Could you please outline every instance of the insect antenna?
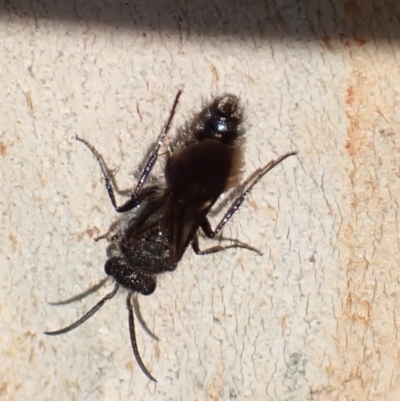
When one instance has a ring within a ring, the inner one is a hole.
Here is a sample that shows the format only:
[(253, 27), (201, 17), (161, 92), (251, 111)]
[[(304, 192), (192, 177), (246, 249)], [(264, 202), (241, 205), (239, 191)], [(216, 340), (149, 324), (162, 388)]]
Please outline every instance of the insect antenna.
[(82, 324), (86, 321), (92, 316), (103, 306), (105, 302), (113, 298), (119, 289), (120, 285), (116, 283), (114, 288), (113, 291), (108, 294), (104, 297), (91, 309), (84, 315), (82, 317), (72, 324), (64, 328), (54, 331), (48, 331), (44, 332), (44, 334), (49, 335), (58, 335), (66, 333), (74, 329)]
[(136, 296), (133, 296), (131, 299), (134, 312), (139, 322), (148, 335), (154, 339), (154, 340), (159, 341), (159, 339), (156, 334), (153, 333), (148, 326), (144, 319), (142, 314), (141, 313), (140, 306), (138, 300)]
[(131, 299), (133, 295), (133, 292), (129, 292), (126, 301), (126, 303), (129, 315), (129, 328), (132, 348), (134, 355), (139, 366), (145, 375), (152, 381), (157, 382), (157, 381), (150, 373), (145, 366), (141, 358), (138, 350), (135, 332), (134, 317), (132, 303)]
[(107, 277), (103, 279), (97, 284), (80, 294), (72, 297), (63, 301), (55, 302), (49, 302), (49, 304), (53, 306), (57, 306), (66, 305), (83, 299), (95, 292), (96, 292), (107, 282), (109, 278)]

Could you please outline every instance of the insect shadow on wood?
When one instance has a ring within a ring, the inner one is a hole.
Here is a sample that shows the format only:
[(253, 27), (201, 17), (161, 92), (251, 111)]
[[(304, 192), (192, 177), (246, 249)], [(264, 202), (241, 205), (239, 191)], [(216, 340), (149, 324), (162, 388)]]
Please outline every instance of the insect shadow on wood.
[[(244, 135), (243, 124), (243, 110), (237, 97), (228, 93), (214, 99), (180, 129), (168, 146), (165, 155), (164, 177), (151, 180), (149, 178), (169, 130), (182, 92), (178, 91), (175, 99), (169, 117), (150, 152), (137, 183), (126, 202), (119, 206), (115, 200), (116, 185), (113, 172), (108, 169), (102, 157), (92, 145), (80, 137), (75, 138), (87, 146), (99, 163), (105, 182), (105, 186), (113, 207), (122, 217), (106, 236), (110, 243), (106, 253), (108, 257), (104, 268), (107, 275), (113, 278), (115, 284), (114, 289), (78, 320), (67, 327), (54, 331), (46, 331), (46, 335), (58, 335), (66, 333), (81, 325), (93, 315), (123, 287), (127, 291), (126, 306), (128, 310), (129, 329), (132, 349), (139, 367), (150, 380), (156, 381), (144, 364), (139, 353), (135, 333), (134, 309), (139, 320), (148, 332), (136, 303), (136, 294), (149, 295), (155, 291), (157, 275), (174, 271), (189, 245), (197, 255), (209, 254), (232, 248), (243, 248), (258, 252), (255, 248), (236, 239), (226, 246), (216, 245), (201, 251), (198, 237), (200, 230), (207, 238), (215, 238), (239, 208), (251, 190), (266, 173), (297, 152), (288, 152), (258, 169), (241, 183)], [(211, 227), (208, 217), (212, 207), (222, 194), (240, 187), (240, 191), (232, 202), (215, 228)], [(60, 303), (65, 304), (81, 298), (77, 296)], [(88, 289), (83, 295), (94, 292)]]

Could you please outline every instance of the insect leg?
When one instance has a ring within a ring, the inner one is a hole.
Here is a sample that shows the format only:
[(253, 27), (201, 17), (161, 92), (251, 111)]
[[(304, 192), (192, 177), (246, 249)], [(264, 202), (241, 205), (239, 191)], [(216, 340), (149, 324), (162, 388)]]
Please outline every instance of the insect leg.
[(145, 366), (140, 356), (139, 350), (138, 350), (135, 332), (134, 319), (134, 315), (132, 306), (131, 299), (133, 292), (129, 292), (126, 301), (129, 317), (129, 328), (132, 348), (135, 358), (139, 366), (145, 375), (151, 380), (155, 382), (157, 382), (157, 381), (149, 372)]
[(251, 190), (259, 181), (262, 177), (288, 157), (297, 154), (297, 152), (289, 152), (270, 162), (262, 168), (258, 169), (248, 178), (243, 187), (244, 187), (241, 195), (239, 195), (229, 208), (215, 229), (213, 231), (207, 219), (202, 222), (201, 227), (206, 236), (210, 238), (214, 238), (221, 230), (239, 208)]
[(261, 255), (261, 252), (255, 248), (250, 246), (250, 245), (243, 243), (237, 240), (229, 239), (232, 243), (231, 245), (224, 246), (218, 245), (202, 250), (199, 248), (199, 244), (198, 237), (196, 234), (191, 243), (192, 248), (194, 252), (198, 255), (205, 255), (214, 253), (222, 251), (227, 249), (234, 248), (241, 248), (250, 250), (257, 253)]
[(93, 145), (88, 142), (84, 139), (76, 135), (75, 139), (83, 143), (93, 154), (100, 166), (105, 182), (106, 189), (112, 204), (115, 210), (119, 208), (116, 203), (114, 192), (114, 188), (116, 185), (114, 179), (114, 175), (110, 171), (107, 166), (103, 158)]
[(175, 97), (175, 99), (168, 119), (165, 125), (164, 125), (158, 138), (156, 144), (151, 152), (148, 160), (141, 174), (140, 178), (134, 191), (133, 190), (132, 198), (137, 197), (141, 189), (152, 169), (158, 157), (158, 153), (160, 149), (164, 142), (166, 136), (170, 128), (171, 123), (176, 111), (177, 104), (182, 93), (182, 90), (179, 90)]
[[(158, 153), (170, 128), (171, 123), (175, 113), (179, 98), (182, 92), (180, 89), (176, 96), (168, 119), (161, 132), (154, 148), (151, 153), (141, 174), (135, 189), (131, 195), (131, 198), (119, 207), (116, 202), (114, 191), (115, 184), (114, 177), (110, 172), (105, 163), (103, 158), (94, 147), (81, 137), (77, 136), (75, 139), (85, 144), (94, 155), (100, 165), (104, 177), (106, 189), (112, 204), (114, 208), (117, 212), (122, 213), (132, 209), (139, 205), (142, 201), (148, 197), (149, 193), (142, 193), (142, 188), (148, 177), (158, 157)], [(149, 192), (153, 191), (151, 186)]]
[(143, 191), (139, 196), (135, 197), (134, 202), (132, 198), (127, 201), (123, 206), (117, 206), (114, 191), (118, 191), (114, 176), (110, 171), (105, 162), (103, 158), (94, 146), (93, 146), (83, 138), (76, 136), (75, 139), (81, 142), (86, 145), (93, 154), (100, 166), (105, 182), (105, 186), (111, 202), (114, 208), (118, 212), (123, 212), (132, 209), (141, 203), (145, 199), (148, 197), (153, 188), (153, 187), (148, 188), (147, 191)]

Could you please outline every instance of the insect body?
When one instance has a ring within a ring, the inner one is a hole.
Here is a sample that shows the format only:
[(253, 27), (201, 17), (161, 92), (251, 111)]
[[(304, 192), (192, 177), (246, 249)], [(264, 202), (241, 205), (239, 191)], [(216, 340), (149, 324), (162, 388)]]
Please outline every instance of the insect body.
[(167, 191), (169, 192), (166, 210), (163, 215), (164, 231), (172, 246), (172, 259), (179, 261), (188, 245), (195, 237), (200, 226), (210, 236), (214, 236), (211, 232), (206, 216), (221, 194), (231, 188), (236, 181), (240, 173), (242, 165), (242, 111), (239, 104), (238, 98), (232, 95), (225, 95), (216, 99), (199, 113), (185, 128), (180, 134), (173, 145), (171, 154), (167, 161), (165, 171)]
[(136, 186), (127, 202), (120, 206), (116, 204), (114, 192), (113, 178), (100, 155), (92, 145), (78, 137), (92, 152), (100, 164), (109, 196), (116, 211), (123, 214), (123, 222), (117, 233), (111, 239), (113, 250), (105, 264), (106, 275), (113, 277), (115, 284), (114, 290), (108, 294), (75, 323), (62, 329), (45, 333), (49, 335), (57, 335), (65, 333), (81, 325), (95, 313), (123, 287), (128, 291), (126, 304), (128, 310), (130, 335), (133, 352), (139, 366), (149, 379), (156, 381), (146, 368), (140, 356), (136, 341), (132, 303), (132, 298), (135, 293), (150, 295), (156, 288), (156, 275), (175, 270), (189, 244), (197, 254), (207, 254), (233, 247), (239, 247), (256, 250), (250, 246), (234, 240), (231, 245), (223, 247), (218, 245), (202, 251), (199, 247), (198, 232), (200, 227), (206, 236), (214, 238), (238, 209), (254, 185), (271, 169), (296, 152), (290, 152), (269, 163), (262, 168), (255, 171), (241, 187), (241, 193), (233, 202), (215, 229), (211, 228), (207, 215), (221, 194), (238, 185), (242, 165), (243, 121), (243, 112), (239, 100), (236, 96), (227, 94), (215, 99), (209, 104), (188, 123), (184, 127), (170, 145), (164, 172), (166, 181), (148, 185), (147, 180), (158, 157), (160, 149), (169, 130), (181, 94), (180, 90), (176, 97), (169, 117), (159, 136)]

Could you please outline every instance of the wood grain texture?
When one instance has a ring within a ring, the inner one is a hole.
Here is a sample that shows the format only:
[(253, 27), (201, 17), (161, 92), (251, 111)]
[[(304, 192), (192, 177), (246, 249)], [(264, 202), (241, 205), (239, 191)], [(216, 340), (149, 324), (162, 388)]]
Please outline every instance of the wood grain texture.
[[(400, 390), (398, 326), (399, 320), (399, 172), (400, 150), (399, 7), (396, 2), (316, 1), (214, 2), (210, 6), (197, 2), (132, 2), (112, 1), (37, 2), (24, 0), (4, 3), (0, 12), (0, 190), (0, 262), (2, 273), (0, 296), (0, 399), (15, 400), (295, 400), (399, 400)], [(261, 257), (241, 249), (199, 258), (188, 250), (176, 272), (163, 275), (153, 296), (140, 298), (142, 315), (160, 339), (157, 343), (138, 326), (138, 341), (143, 360), (157, 379), (157, 385), (150, 383), (137, 367), (130, 348), (124, 295), (117, 297), (80, 328), (61, 337), (47, 338), (42, 331), (64, 327), (85, 313), (109, 288), (69, 306), (53, 307), (47, 304), (80, 293), (103, 278), (106, 243), (92, 241), (100, 233), (105, 233), (116, 217), (110, 204), (95, 160), (74, 137), (79, 134), (95, 146), (111, 167), (119, 168), (117, 178), (121, 188), (131, 188), (134, 174), (158, 134), (179, 88), (185, 89), (174, 124), (174, 130), (214, 95), (228, 92), (240, 96), (246, 112), (245, 175), (291, 149), (300, 152), (266, 176), (224, 230), (224, 235), (248, 242), (265, 252)]]

